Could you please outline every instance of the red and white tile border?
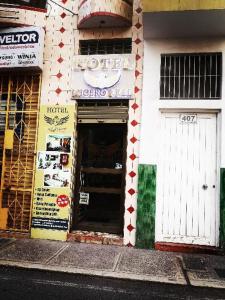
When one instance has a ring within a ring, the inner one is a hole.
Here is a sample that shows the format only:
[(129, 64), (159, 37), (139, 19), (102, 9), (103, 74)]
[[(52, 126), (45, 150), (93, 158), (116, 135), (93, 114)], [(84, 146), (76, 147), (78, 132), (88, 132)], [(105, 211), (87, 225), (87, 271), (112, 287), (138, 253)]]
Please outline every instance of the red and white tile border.
[(130, 101), (129, 110), (128, 136), (127, 151), (127, 163), (126, 167), (127, 171), (126, 178), (125, 204), (124, 227), (124, 244), (131, 247), (135, 245), (136, 236), (137, 198), (138, 172), (139, 139), (140, 135), (141, 110), (142, 90), (142, 82), (143, 54), (142, 11), (142, 7), (139, 0), (134, 0), (133, 14), (132, 31), (132, 48), (136, 58), (135, 81), (135, 99)]

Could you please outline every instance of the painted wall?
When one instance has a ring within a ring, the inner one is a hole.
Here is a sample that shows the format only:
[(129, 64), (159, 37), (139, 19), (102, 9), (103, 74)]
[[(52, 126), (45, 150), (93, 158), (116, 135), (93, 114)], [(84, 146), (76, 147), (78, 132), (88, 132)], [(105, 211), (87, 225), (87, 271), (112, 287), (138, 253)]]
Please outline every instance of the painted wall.
[(137, 230), (136, 243), (136, 247), (141, 248), (149, 249), (154, 248), (155, 236), (155, 224), (156, 192), (156, 166), (152, 165), (147, 165), (141, 164), (143, 165), (139, 165), (138, 174), (139, 181), (138, 182), (138, 193), (137, 216)]
[[(157, 164), (159, 159), (158, 155), (159, 143), (158, 134), (160, 127), (160, 110), (171, 109), (197, 109), (212, 109), (221, 110), (221, 119), (224, 120), (225, 108), (224, 97), (225, 99), (225, 80), (223, 75), (222, 88), (222, 100), (160, 100), (160, 92), (159, 88), (160, 84), (160, 64), (161, 60), (160, 55), (162, 53), (178, 53), (209, 52), (222, 52), (225, 56), (225, 40), (221, 39), (209, 39), (199, 40), (201, 39), (191, 40), (186, 40), (146, 40), (144, 50), (144, 69), (142, 115), (141, 132), (140, 157), (140, 164)], [(222, 122), (221, 127), (221, 163), (221, 167), (225, 167), (225, 146), (224, 142), (225, 122)], [(223, 58), (223, 74), (225, 69), (225, 61)]]
[[(167, 39), (155, 40), (146, 40), (144, 48), (144, 71), (143, 92), (142, 113), (141, 132), (140, 155), (140, 165), (158, 165), (159, 163), (160, 142), (159, 138), (159, 134), (161, 123), (161, 111), (179, 111), (183, 109), (183, 111), (218, 111), (218, 120), (220, 129), (219, 134), (220, 143), (219, 148), (219, 167), (224, 169), (225, 163), (225, 141), (224, 137), (225, 129), (225, 124), (224, 120), (225, 114), (225, 105), (224, 101), (225, 85), (224, 75), (222, 81), (222, 100), (160, 100), (160, 72), (161, 54), (170, 53), (193, 53), (216, 52), (222, 52), (224, 58), (225, 54), (225, 39), (187, 39), (171, 40)], [(221, 242), (224, 241), (224, 208), (221, 211)], [(221, 208), (224, 207), (224, 196), (221, 192)], [(224, 185), (224, 175), (221, 179), (221, 191), (223, 191)], [(144, 195), (142, 188), (138, 191), (142, 194), (138, 196), (141, 199)], [(225, 62), (223, 58), (223, 74), (225, 69)], [(148, 215), (152, 215), (153, 211), (151, 209)], [(149, 231), (153, 230), (149, 224)], [(217, 220), (219, 220), (219, 216), (217, 213)]]
[(171, 0), (143, 0), (143, 4), (144, 12), (150, 12), (169, 11), (173, 11), (194, 10), (199, 10), (218, 9), (224, 9), (225, 7), (225, 1), (223, 0)]

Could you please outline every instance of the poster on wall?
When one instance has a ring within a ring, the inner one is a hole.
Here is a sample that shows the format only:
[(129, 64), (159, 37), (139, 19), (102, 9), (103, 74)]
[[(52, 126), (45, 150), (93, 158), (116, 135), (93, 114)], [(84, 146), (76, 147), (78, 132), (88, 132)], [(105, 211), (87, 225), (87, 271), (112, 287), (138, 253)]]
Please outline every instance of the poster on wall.
[(66, 240), (69, 226), (69, 215), (71, 203), (70, 191), (72, 160), (72, 149), (74, 125), (74, 119), (75, 107), (70, 105), (60, 106), (43, 105), (40, 111), (39, 128), (41, 128), (38, 134), (37, 157), (36, 162), (35, 189), (33, 203), (32, 219), (31, 238), (37, 238), (61, 240)]
[(72, 137), (71, 136), (61, 135), (49, 135), (47, 136), (46, 151), (57, 151), (66, 152), (70, 153), (71, 145), (71, 141)]
[(2, 29), (0, 31), (0, 68), (26, 68), (43, 69), (43, 59), (44, 37), (44, 29), (39, 27), (33, 27), (22, 27)]
[(109, 55), (90, 55), (86, 56), (82, 55), (75, 57), (72, 77), (73, 87), (79, 87), (79, 89), (73, 89), (73, 98), (76, 99), (134, 99), (135, 66), (135, 58), (133, 54), (123, 54), (119, 55), (115, 54)]

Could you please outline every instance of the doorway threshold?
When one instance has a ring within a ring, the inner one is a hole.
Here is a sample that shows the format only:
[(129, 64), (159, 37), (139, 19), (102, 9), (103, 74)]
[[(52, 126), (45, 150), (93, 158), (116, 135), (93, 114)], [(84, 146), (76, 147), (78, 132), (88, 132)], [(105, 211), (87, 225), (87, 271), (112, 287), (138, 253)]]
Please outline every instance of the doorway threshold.
[(110, 245), (123, 246), (123, 237), (118, 235), (106, 233), (99, 232), (85, 231), (76, 230), (69, 233), (67, 237), (67, 241), (74, 241), (84, 243)]
[(222, 249), (217, 248), (217, 247), (201, 245), (189, 244), (176, 243), (164, 242), (156, 242), (155, 245), (155, 250), (165, 251), (174, 252), (186, 253), (201, 254), (208, 254), (219, 255), (223, 255), (223, 253)]

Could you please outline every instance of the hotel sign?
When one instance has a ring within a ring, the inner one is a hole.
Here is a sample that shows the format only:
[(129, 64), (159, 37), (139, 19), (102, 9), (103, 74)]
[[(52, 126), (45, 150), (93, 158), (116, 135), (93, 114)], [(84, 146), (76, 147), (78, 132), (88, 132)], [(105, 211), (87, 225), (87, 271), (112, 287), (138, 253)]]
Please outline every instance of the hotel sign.
[(11, 28), (0, 31), (0, 68), (35, 68), (42, 69), (43, 61), (44, 32), (43, 28), (35, 27), (25, 27), (21, 28)]
[(106, 55), (76, 56), (74, 62), (73, 75), (72, 81), (73, 99), (132, 99), (134, 96), (134, 80), (135, 58), (133, 54), (125, 54), (121, 55)]

